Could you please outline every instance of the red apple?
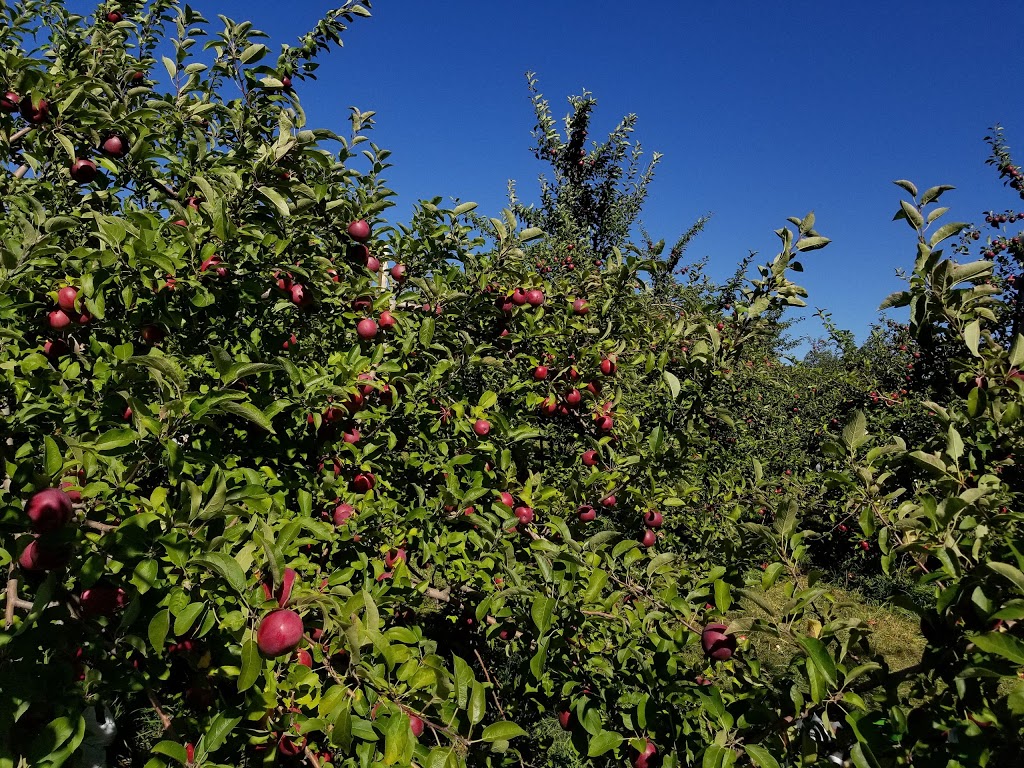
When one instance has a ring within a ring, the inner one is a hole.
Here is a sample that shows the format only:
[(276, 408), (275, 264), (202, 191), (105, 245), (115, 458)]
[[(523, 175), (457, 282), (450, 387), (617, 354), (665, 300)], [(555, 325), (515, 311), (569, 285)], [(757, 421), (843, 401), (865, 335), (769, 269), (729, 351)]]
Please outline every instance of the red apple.
[(612, 417), (608, 415), (598, 415), (595, 419), (595, 424), (599, 431), (606, 432), (611, 431), (614, 423)]
[(279, 589), (278, 598), (277, 596), (279, 608), (284, 608), (289, 602), (297, 576), (297, 572), (291, 568), (285, 568), (282, 577), (282, 583)]
[(289, 292), (292, 303), (298, 306), (306, 306), (312, 301), (311, 296), (308, 295), (305, 286), (297, 283), (292, 285), (291, 286)]
[(92, 587), (83, 591), (80, 596), (79, 601), (84, 613), (88, 616), (111, 616), (119, 609), (124, 607), (127, 601), (127, 595), (123, 589), (104, 584), (97, 584)]
[(632, 764), (634, 768), (655, 768), (657, 749), (654, 743), (647, 739), (644, 749), (635, 756)]
[(19, 109), (23, 118), (29, 122), (35, 124), (44, 123), (49, 116), (50, 110), (50, 105), (48, 101), (42, 98), (34, 102), (31, 96), (24, 96), (19, 103)]
[(360, 339), (364, 340), (368, 340), (372, 339), (376, 336), (378, 329), (377, 323), (371, 318), (364, 318), (358, 322), (356, 329)]
[(532, 522), (535, 516), (532, 508), (524, 506), (515, 508), (514, 513), (515, 516), (521, 524), (528, 524)]
[(573, 408), (578, 407), (582, 400), (582, 394), (578, 389), (572, 388), (565, 396), (565, 400), (566, 404)]
[(607, 508), (613, 508), (616, 506), (617, 502), (615, 495), (611, 494), (600, 500), (601, 505)]
[(12, 113), (18, 111), (19, 108), (18, 103), (21, 98), (18, 94), (12, 91), (6, 91), (0, 98), (0, 111), (8, 113)]
[(415, 715), (409, 715), (409, 724), (414, 737), (419, 738), (425, 730), (425, 722), (419, 717)]
[(386, 310), (381, 312), (378, 323), (379, 328), (385, 331), (389, 331), (395, 327), (396, 321), (393, 315), (388, 311)]
[(364, 494), (372, 490), (375, 485), (375, 476), (371, 473), (361, 473), (356, 475), (352, 482), (353, 490), (357, 493)]
[(526, 292), (525, 297), (527, 302), (533, 307), (540, 307), (544, 302), (544, 295), (542, 291), (538, 289), (531, 289)]
[(364, 242), (369, 239), (371, 232), (370, 225), (364, 220), (360, 219), (352, 222), (348, 225), (347, 231), (350, 237), (360, 242)]
[(365, 267), (370, 271), (375, 273), (379, 271), (381, 266), (380, 262), (378, 258), (374, 256), (369, 256), (366, 260)]
[(583, 505), (578, 508), (577, 513), (578, 519), (582, 522), (590, 522), (596, 519), (597, 514), (595, 509), (589, 505)]
[(292, 334), (289, 339), (285, 340), (282, 344), (282, 348), (287, 350), (295, 348), (298, 344), (298, 340), (295, 334)]
[(128, 150), (127, 142), (123, 138), (115, 134), (108, 137), (101, 145), (101, 150), (106, 154), (116, 158), (120, 158), (127, 154)]
[(403, 548), (392, 548), (385, 554), (384, 559), (385, 564), (388, 569), (391, 569), (397, 565), (397, 563), (406, 561), (406, 550)]
[(76, 288), (72, 286), (65, 286), (58, 291), (57, 302), (60, 309), (70, 312), (74, 311), (78, 292)]
[(267, 656), (277, 657), (291, 653), (298, 645), (302, 638), (303, 632), (303, 623), (299, 614), (293, 610), (287, 609), (276, 609), (263, 618), (257, 630), (257, 644), (261, 652)]
[(140, 71), (135, 71), (131, 76), (131, 81), (135, 83), (139, 83), (143, 81), (145, 77), (145, 73)]
[(182, 219), (178, 219), (173, 221), (172, 224), (179, 227), (187, 227), (187, 221), (186, 221)]
[(514, 507), (515, 503), (514, 497), (510, 493), (506, 492), (501, 492), (499, 498), (501, 503), (506, 506), (510, 508)]
[(536, 380), (543, 380), (547, 378), (548, 372), (548, 368), (542, 365), (536, 367), (533, 375)]
[(283, 75), (280, 80), (284, 89), (292, 89), (292, 80), (290, 76), (286, 75)]
[(571, 710), (564, 710), (559, 713), (558, 718), (560, 726), (566, 731), (571, 730), (572, 726), (573, 716)]
[(656, 543), (656, 533), (651, 529), (647, 529), (644, 533), (640, 540), (641, 547), (650, 548)]
[(720, 623), (710, 623), (703, 629), (701, 636), (701, 644), (705, 654), (714, 661), (724, 661), (730, 659), (736, 649), (737, 645), (735, 636), (726, 634), (727, 625)]
[(600, 364), (600, 368), (603, 374), (608, 376), (613, 375), (616, 371), (617, 367), (614, 361), (608, 358), (604, 358)]
[(572, 307), (573, 313), (579, 316), (585, 315), (590, 311), (587, 302), (583, 299), (578, 299), (573, 302)]
[(32, 524), (33, 530), (39, 533), (51, 532), (64, 527), (69, 521), (73, 513), (72, 499), (64, 491), (56, 488), (47, 488), (36, 493), (30, 498), (26, 507), (26, 513)]
[(313, 659), (308, 650), (304, 649), (297, 650), (296, 658), (296, 662), (311, 669), (313, 665)]
[(660, 512), (653, 510), (648, 510), (644, 517), (644, 523), (646, 527), (653, 529), (660, 528), (663, 523), (663, 517)]
[(63, 330), (71, 326), (72, 320), (63, 310), (56, 310), (48, 313), (47, 320), (50, 328), (54, 330)]
[(402, 264), (397, 264), (391, 268), (390, 273), (393, 279), (400, 284), (405, 282), (407, 278), (406, 270), (406, 266)]
[(557, 412), (558, 408), (557, 402), (553, 395), (545, 398), (540, 405), (540, 409), (542, 413), (549, 416), (553, 415)]
[(595, 450), (587, 450), (582, 456), (582, 461), (584, 465), (589, 467), (596, 466), (599, 462), (598, 455)]
[(52, 358), (58, 358), (69, 353), (70, 349), (65, 341), (59, 339), (54, 340), (49, 340), (44, 343), (43, 351), (46, 356)]
[(76, 182), (85, 184), (94, 181), (97, 175), (97, 167), (91, 160), (80, 158), (73, 163), (70, 172), (71, 178)]
[(66, 494), (73, 504), (80, 502), (82, 497), (80, 488), (73, 480), (67, 479), (63, 479), (60, 484), (60, 490)]
[(474, 422), (473, 427), (475, 433), (479, 436), (483, 437), (489, 434), (491, 426), (487, 420), (479, 419)]
[(39, 538), (35, 538), (24, 549), (18, 560), (20, 566), (26, 571), (44, 571), (53, 570), (63, 567), (68, 559), (68, 553), (66, 549), (42, 542)]
[(307, 738), (285, 734), (281, 736), (278, 742), (278, 752), (287, 757), (294, 757), (304, 752), (307, 744)]
[(123, 16), (120, 12), (112, 11), (106, 14), (106, 20), (110, 23), (114, 24), (118, 23), (123, 20)]
[(333, 513), (332, 518), (334, 526), (341, 527), (347, 524), (348, 520), (354, 516), (355, 510), (351, 505), (344, 503), (337, 505)]
[(151, 345), (155, 345), (161, 343), (165, 336), (165, 334), (162, 328), (156, 325), (151, 324), (144, 326), (141, 330), (141, 336), (144, 342)]
[(358, 429), (353, 427), (350, 430), (343, 432), (343, 441), (348, 444), (355, 444), (359, 441), (361, 434)]

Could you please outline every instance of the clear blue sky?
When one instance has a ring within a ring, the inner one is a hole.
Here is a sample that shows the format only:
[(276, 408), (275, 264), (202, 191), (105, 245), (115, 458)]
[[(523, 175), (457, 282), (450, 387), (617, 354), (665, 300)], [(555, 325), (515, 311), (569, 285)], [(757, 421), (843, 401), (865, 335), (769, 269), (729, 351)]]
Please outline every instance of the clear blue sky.
[[(504, 204), (507, 179), (516, 179), (521, 197), (533, 200), (542, 166), (528, 151), (533, 117), (523, 73), (536, 70), (541, 88), (560, 116), (567, 112), (566, 96), (586, 88), (599, 99), (594, 136), (599, 136), (630, 111), (639, 114), (638, 137), (646, 149), (665, 153), (641, 221), (653, 235), (671, 240), (704, 211), (715, 214), (705, 233), (691, 247), (691, 256), (711, 255), (711, 274), (724, 277), (749, 249), (768, 257), (776, 252), (775, 230), (790, 216), (816, 210), (819, 231), (834, 243), (804, 260), (810, 308), (824, 307), (862, 339), (881, 299), (901, 286), (894, 269), (911, 266), (915, 243), (906, 223), (890, 221), (901, 193), (890, 181), (907, 177), (923, 188), (944, 182), (958, 187), (943, 199), (952, 208), (946, 220), (980, 221), (983, 209), (1021, 204), (984, 164), (988, 149), (982, 140), (991, 124), (1002, 122), (1019, 161), (1024, 159), (1024, 47), (1020, 46), (1021, 0), (900, 2), (687, 2), (660, 0), (632, 4), (602, 0), (448, 0), (444, 1), (377, 0), (371, 19), (357, 20), (347, 34), (344, 47), (323, 58), (318, 81), (297, 84), (312, 124), (344, 131), (348, 105), (378, 112), (374, 142), (393, 151), (389, 181), (402, 197), (387, 216), (406, 219), (414, 199), (439, 195), (480, 202), (482, 212), (497, 212)], [(203, 13), (250, 19), (276, 42), (292, 42), (334, 4), (330, 0), (192, 0)], [(801, 325), (802, 333), (817, 332), (813, 318)]]

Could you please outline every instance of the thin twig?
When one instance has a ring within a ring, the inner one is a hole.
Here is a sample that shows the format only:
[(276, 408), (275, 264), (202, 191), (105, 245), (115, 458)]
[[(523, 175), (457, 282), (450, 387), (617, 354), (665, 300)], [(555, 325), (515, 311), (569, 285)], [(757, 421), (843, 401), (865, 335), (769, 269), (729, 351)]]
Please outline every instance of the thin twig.
[(106, 524), (86, 519), (81, 522), (83, 526), (100, 532), (101, 533), (105, 534), (116, 530), (118, 526)]
[(17, 598), (17, 578), (14, 574), (14, 565), (13, 560), (9, 567), (9, 576), (7, 585), (6, 596), (7, 602), (5, 610), (5, 629), (8, 630), (12, 627)]
[(161, 722), (164, 731), (174, 738), (178, 738), (171, 719), (162, 708), (160, 704), (152, 690), (147, 687), (146, 693), (151, 705), (158, 716)]

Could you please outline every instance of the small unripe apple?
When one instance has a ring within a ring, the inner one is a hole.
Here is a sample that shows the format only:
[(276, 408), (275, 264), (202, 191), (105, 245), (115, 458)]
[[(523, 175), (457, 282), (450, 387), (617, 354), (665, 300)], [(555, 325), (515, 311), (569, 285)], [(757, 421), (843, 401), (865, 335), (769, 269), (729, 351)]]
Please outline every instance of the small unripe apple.
[(335, 526), (341, 527), (347, 524), (348, 520), (354, 516), (355, 510), (352, 506), (346, 503), (342, 503), (337, 506), (333, 512), (332, 519)]
[(101, 148), (104, 153), (115, 158), (120, 158), (127, 154), (128, 148), (127, 144), (121, 136), (115, 134), (110, 136), (102, 143)]
[(72, 325), (72, 319), (63, 310), (56, 310), (48, 313), (47, 320), (50, 328), (54, 330), (64, 330)]
[(357, 493), (364, 494), (372, 490), (375, 485), (375, 476), (371, 473), (361, 473), (356, 475), (353, 481), (353, 490)]
[(577, 513), (578, 519), (582, 522), (590, 522), (596, 519), (597, 514), (595, 509), (589, 505), (583, 505), (578, 508)]
[(572, 307), (573, 313), (579, 316), (586, 315), (589, 311), (589, 307), (585, 299), (578, 299), (573, 302)]
[(600, 368), (603, 374), (608, 376), (613, 375), (616, 371), (617, 367), (614, 361), (608, 358), (604, 358), (600, 364)]
[(583, 464), (589, 467), (595, 466), (599, 463), (598, 453), (594, 450), (588, 450), (582, 454), (582, 460)]
[(515, 508), (514, 514), (515, 516), (521, 524), (530, 524), (534, 519), (534, 512), (532, 508), (524, 506)]
[(0, 98), (0, 111), (8, 113), (12, 113), (18, 111), (19, 107), (18, 104), (21, 98), (18, 94), (12, 91), (6, 91)]
[(75, 302), (78, 295), (78, 290), (72, 286), (65, 286), (58, 291), (57, 302), (60, 309), (70, 312), (74, 311), (75, 307)]
[(369, 239), (371, 233), (370, 226), (365, 220), (360, 219), (352, 222), (348, 225), (347, 231), (350, 237), (360, 242), (364, 242)]
[(377, 323), (371, 318), (364, 318), (358, 322), (356, 330), (360, 339), (364, 340), (368, 340), (372, 339), (376, 336), (378, 329)]
[(653, 529), (660, 528), (663, 523), (663, 517), (660, 512), (653, 510), (649, 510), (644, 516), (644, 523), (646, 527)]
[(30, 498), (26, 507), (26, 513), (32, 524), (33, 530), (39, 533), (52, 532), (64, 527), (69, 521), (73, 513), (72, 501), (68, 494), (58, 488), (47, 488), (36, 493)]
[(400, 284), (405, 282), (407, 278), (406, 269), (405, 265), (401, 264), (397, 264), (391, 268), (390, 273), (393, 279)]
[(548, 368), (542, 365), (536, 367), (533, 375), (536, 380), (543, 380), (547, 378), (548, 372)]
[(301, 640), (303, 632), (303, 623), (299, 614), (293, 610), (287, 609), (276, 609), (262, 619), (257, 630), (257, 645), (262, 653), (270, 657), (277, 657), (291, 653), (298, 645)]
[(79, 183), (90, 183), (95, 180), (97, 173), (97, 167), (91, 160), (80, 158), (75, 161), (71, 167), (70, 175), (73, 180)]
[(526, 292), (525, 297), (527, 302), (533, 307), (540, 307), (544, 302), (544, 295), (542, 291), (538, 289), (531, 289)]
[(381, 312), (378, 323), (379, 328), (385, 331), (389, 331), (395, 327), (396, 321), (393, 315), (388, 311), (386, 310)]
[(701, 644), (705, 654), (715, 661), (724, 661), (730, 659), (736, 649), (737, 643), (735, 636), (726, 634), (727, 625), (720, 623), (710, 623), (703, 629), (701, 636)]
[(483, 419), (479, 419), (474, 422), (473, 429), (477, 435), (482, 437), (488, 435), (491, 427), (488, 421)]

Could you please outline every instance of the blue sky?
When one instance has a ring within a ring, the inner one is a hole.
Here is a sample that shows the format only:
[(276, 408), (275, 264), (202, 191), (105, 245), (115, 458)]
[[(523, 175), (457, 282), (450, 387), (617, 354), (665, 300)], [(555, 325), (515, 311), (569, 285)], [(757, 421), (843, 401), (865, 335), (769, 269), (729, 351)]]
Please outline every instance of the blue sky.
[[(317, 81), (296, 84), (312, 124), (345, 131), (349, 105), (378, 112), (373, 141), (393, 151), (390, 186), (402, 195), (388, 217), (406, 219), (415, 199), (437, 195), (477, 201), (485, 213), (497, 212), (506, 202), (506, 180), (517, 179), (520, 197), (533, 200), (542, 166), (529, 152), (532, 115), (524, 73), (536, 70), (540, 87), (560, 117), (568, 111), (566, 97), (585, 88), (598, 98), (594, 136), (601, 136), (629, 111), (639, 114), (637, 137), (647, 150), (664, 154), (641, 221), (654, 236), (672, 240), (703, 212), (715, 215), (704, 234), (691, 245), (690, 256), (711, 256), (711, 274), (724, 278), (750, 249), (767, 258), (776, 252), (775, 230), (790, 216), (815, 210), (819, 229), (834, 244), (805, 258), (809, 306), (830, 309), (836, 322), (863, 338), (883, 297), (902, 286), (894, 270), (911, 266), (915, 241), (906, 223), (891, 221), (901, 193), (890, 181), (906, 177), (922, 188), (943, 182), (958, 187), (942, 199), (951, 209), (946, 220), (980, 221), (982, 210), (1024, 204), (1002, 187), (989, 167), (983, 137), (996, 121), (1004, 125), (1019, 162), (1024, 156), (1024, 103), (1020, 98), (1024, 50), (1019, 44), (1021, 0), (901, 2), (687, 2), (659, 0), (630, 4), (605, 0), (443, 0), (378, 0), (371, 19), (357, 20), (345, 37), (345, 46), (323, 58)], [(192, 0), (211, 19), (218, 13), (251, 20), (277, 42), (292, 42), (335, 3), (328, 1)], [(799, 328), (814, 335), (818, 324), (811, 318)]]

